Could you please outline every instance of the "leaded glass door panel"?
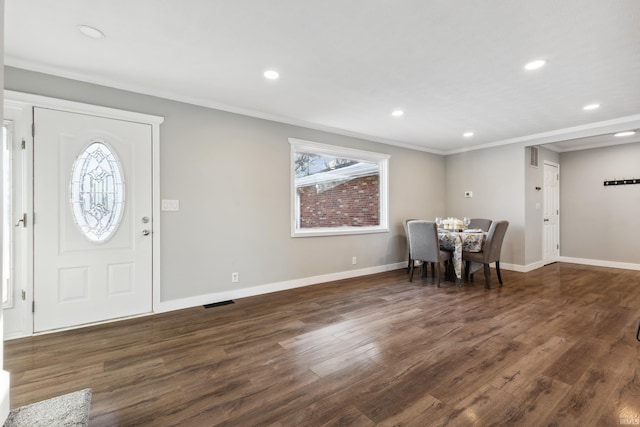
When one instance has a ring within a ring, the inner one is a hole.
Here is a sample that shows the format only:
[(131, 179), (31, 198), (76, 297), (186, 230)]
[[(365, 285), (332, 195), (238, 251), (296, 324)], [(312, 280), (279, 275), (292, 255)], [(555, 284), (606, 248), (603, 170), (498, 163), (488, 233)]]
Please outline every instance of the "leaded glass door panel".
[(35, 133), (34, 142), (34, 332), (40, 332), (150, 312), (152, 308), (152, 142), (150, 125), (42, 108), (34, 108)]

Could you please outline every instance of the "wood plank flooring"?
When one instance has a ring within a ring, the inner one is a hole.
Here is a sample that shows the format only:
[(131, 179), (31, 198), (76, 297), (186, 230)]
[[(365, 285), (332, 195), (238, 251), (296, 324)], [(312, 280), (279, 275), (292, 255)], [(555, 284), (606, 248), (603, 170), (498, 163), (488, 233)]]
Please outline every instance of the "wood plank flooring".
[(429, 278), (409, 283), (405, 269), (238, 300), (235, 304), (207, 309), (200, 307), (58, 333), (5, 342), (5, 368), (10, 371), (12, 408), (87, 387), (93, 388), (90, 426), (375, 426), (479, 426), (502, 425), (533, 426), (611, 426), (640, 423), (640, 345), (635, 336), (640, 316), (640, 272), (636, 271), (556, 263), (526, 274), (503, 270), (504, 287), (485, 290), (482, 278), (459, 288), (449, 281), (437, 288)]

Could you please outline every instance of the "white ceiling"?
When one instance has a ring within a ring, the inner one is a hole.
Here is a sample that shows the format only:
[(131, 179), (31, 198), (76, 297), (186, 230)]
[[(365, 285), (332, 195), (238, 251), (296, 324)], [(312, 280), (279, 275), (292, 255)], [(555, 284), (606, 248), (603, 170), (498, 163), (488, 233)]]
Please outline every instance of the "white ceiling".
[[(444, 154), (517, 141), (541, 143), (605, 133), (627, 127), (640, 128), (640, 0), (492, 0), (316, 0), (5, 0), (5, 64), (206, 106)], [(76, 28), (80, 23), (96, 27), (105, 33), (107, 38), (96, 40), (85, 37)], [(547, 59), (545, 68), (526, 72), (522, 66), (533, 59)], [(269, 68), (280, 72), (279, 81), (267, 81), (262, 74)], [(582, 106), (596, 102), (602, 107), (594, 111), (583, 111)], [(396, 108), (406, 112), (401, 118), (390, 115)], [(464, 131), (474, 131), (474, 138), (462, 138)]]

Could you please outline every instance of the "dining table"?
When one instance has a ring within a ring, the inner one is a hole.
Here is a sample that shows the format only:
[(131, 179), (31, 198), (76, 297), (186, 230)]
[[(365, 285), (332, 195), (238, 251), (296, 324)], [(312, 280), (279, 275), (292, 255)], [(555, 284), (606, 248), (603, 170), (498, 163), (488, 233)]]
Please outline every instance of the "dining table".
[(462, 271), (462, 255), (463, 251), (474, 252), (481, 252), (487, 237), (487, 232), (479, 229), (453, 230), (440, 228), (438, 231), (440, 246), (442, 250), (452, 251), (452, 260), (457, 280), (458, 285), (461, 285)]

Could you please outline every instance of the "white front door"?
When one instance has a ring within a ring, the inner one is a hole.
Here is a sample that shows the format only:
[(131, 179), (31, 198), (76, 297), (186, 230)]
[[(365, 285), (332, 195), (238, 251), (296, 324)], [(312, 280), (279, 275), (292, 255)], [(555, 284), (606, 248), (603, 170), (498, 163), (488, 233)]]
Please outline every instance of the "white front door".
[(545, 162), (543, 172), (544, 177), (543, 200), (543, 260), (545, 265), (559, 261), (559, 165), (548, 162)]
[(36, 107), (34, 111), (34, 169), (33, 174), (34, 196), (34, 333), (152, 312), (152, 125)]

